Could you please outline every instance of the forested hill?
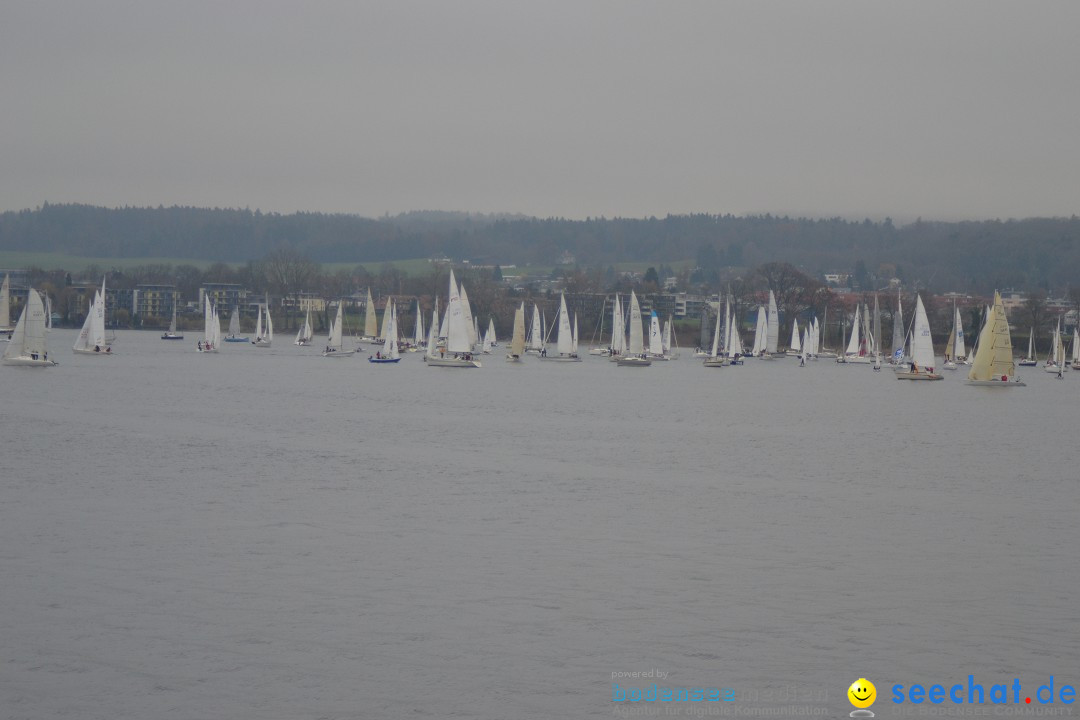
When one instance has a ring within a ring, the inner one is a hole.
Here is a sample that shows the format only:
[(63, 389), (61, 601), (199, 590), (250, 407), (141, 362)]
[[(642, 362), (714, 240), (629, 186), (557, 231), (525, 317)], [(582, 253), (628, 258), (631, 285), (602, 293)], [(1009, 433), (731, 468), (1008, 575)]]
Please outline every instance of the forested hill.
[(290, 247), (320, 262), (367, 263), (438, 256), (484, 263), (552, 265), (564, 259), (583, 267), (605, 267), (616, 263), (692, 261), (703, 268), (752, 267), (768, 261), (787, 261), (809, 273), (868, 271), (940, 287), (977, 290), (1004, 286), (1053, 288), (1075, 284), (1080, 276), (1080, 221), (1079, 217), (975, 222), (917, 222), (900, 227), (885, 222), (700, 214), (641, 219), (601, 218), (581, 221), (458, 213), (420, 212), (374, 219), (338, 214), (300, 213), (285, 215), (248, 210), (186, 207), (122, 208), (46, 204), (38, 209), (0, 213), (0, 250), (61, 253), (91, 257), (169, 257), (238, 263), (259, 258), (278, 248)]

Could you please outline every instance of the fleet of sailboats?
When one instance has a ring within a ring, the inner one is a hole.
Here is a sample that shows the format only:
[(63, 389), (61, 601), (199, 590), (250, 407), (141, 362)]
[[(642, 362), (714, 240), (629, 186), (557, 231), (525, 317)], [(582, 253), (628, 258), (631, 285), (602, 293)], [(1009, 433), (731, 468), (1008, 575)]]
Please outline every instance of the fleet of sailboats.
[(643, 323), (640, 305), (635, 292), (631, 290), (629, 322), (629, 340), (626, 354), (617, 356), (617, 364), (621, 367), (643, 367), (651, 365), (652, 361), (645, 353)]

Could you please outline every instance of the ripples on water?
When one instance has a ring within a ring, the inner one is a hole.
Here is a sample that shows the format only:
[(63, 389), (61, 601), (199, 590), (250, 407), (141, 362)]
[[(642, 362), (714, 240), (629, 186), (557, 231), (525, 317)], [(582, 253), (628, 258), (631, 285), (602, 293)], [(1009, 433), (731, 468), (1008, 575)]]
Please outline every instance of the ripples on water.
[(4, 461), (0, 491), (0, 664), (11, 717), (150, 718), (604, 717), (611, 715), (611, 672), (662, 669), (673, 686), (729, 686), (741, 694), (795, 687), (828, 693), (815, 705), (846, 716), (846, 687), (860, 675), (878, 683), (880, 717), (892, 683), (967, 681), (1075, 681), (1078, 571), (1075, 434), (1079, 375), (1060, 381), (1040, 370), (1024, 373), (1030, 387), (1005, 391), (966, 387), (960, 370), (939, 383), (904, 383), (864, 366), (750, 361), (742, 368), (706, 369), (689, 357), (645, 369), (619, 368), (595, 356), (575, 365), (530, 361), (515, 367), (493, 354), (474, 372), (428, 368), (412, 353), (395, 367), (319, 357), (317, 348), (226, 346), (219, 355), (198, 355), (191, 342), (162, 342), (152, 333), (121, 333), (114, 358), (64, 356), (75, 335), (59, 330), (48, 337), (61, 366), (45, 371), (0, 367)]

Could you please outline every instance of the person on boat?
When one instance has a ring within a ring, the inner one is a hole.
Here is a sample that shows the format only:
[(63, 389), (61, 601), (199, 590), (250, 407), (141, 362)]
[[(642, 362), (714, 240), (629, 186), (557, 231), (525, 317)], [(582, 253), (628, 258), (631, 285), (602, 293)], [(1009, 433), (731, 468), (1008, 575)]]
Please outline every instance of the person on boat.
[(94, 351), (95, 352), (100, 352), (100, 346), (96, 345), (95, 344)]
[(375, 357), (377, 359), (382, 359), (381, 352), (379, 351), (377, 351)]
[(198, 350), (201, 351), (203, 350), (203, 345), (201, 339), (197, 344)]

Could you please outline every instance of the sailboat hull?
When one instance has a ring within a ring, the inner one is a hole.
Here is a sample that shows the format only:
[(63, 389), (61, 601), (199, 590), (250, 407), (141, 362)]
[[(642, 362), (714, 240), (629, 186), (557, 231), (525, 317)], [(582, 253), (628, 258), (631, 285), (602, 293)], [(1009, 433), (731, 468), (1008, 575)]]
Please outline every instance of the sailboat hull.
[(650, 366), (652, 363), (651, 359), (638, 357), (619, 357), (616, 364), (620, 367), (643, 367)]
[(76, 354), (90, 355), (93, 356), (95, 355), (100, 356), (106, 355), (110, 356), (114, 353), (111, 352), (111, 347), (106, 346), (106, 347), (95, 351), (93, 348), (74, 348), (73, 351)]
[(396, 363), (400, 362), (400, 358), (379, 358), (369, 357), (368, 360), (371, 363), (379, 364)]
[(965, 383), (973, 386), (992, 387), (1025, 387), (1026, 384), (1017, 380), (969, 380)]
[(723, 367), (729, 364), (729, 360), (726, 358), (721, 358), (709, 358), (703, 361), (703, 367)]
[(938, 380), (942, 380), (944, 376), (933, 373), (927, 373), (919, 372), (915, 373), (909, 372), (899, 372), (895, 374), (896, 379), (901, 379), (917, 381), (922, 380), (929, 381)]
[(57, 365), (56, 361), (46, 360), (40, 358), (36, 359), (30, 357), (18, 356), (17, 357), (5, 358), (2, 360), (3, 365), (21, 367), (51, 367)]
[(426, 357), (426, 362), (429, 367), (466, 368), (478, 368), (483, 366), (479, 361), (454, 358)]
[(559, 362), (582, 362), (581, 357), (571, 356), (543, 355), (539, 358), (544, 361)]
[(184, 336), (181, 334), (175, 334), (166, 332), (162, 335), (160, 339), (165, 340), (183, 340)]
[(245, 343), (249, 342), (249, 337), (227, 337), (223, 339), (225, 342), (234, 343)]
[(253, 341), (252, 343), (255, 347), (264, 348), (268, 348), (272, 346), (272, 341)]

